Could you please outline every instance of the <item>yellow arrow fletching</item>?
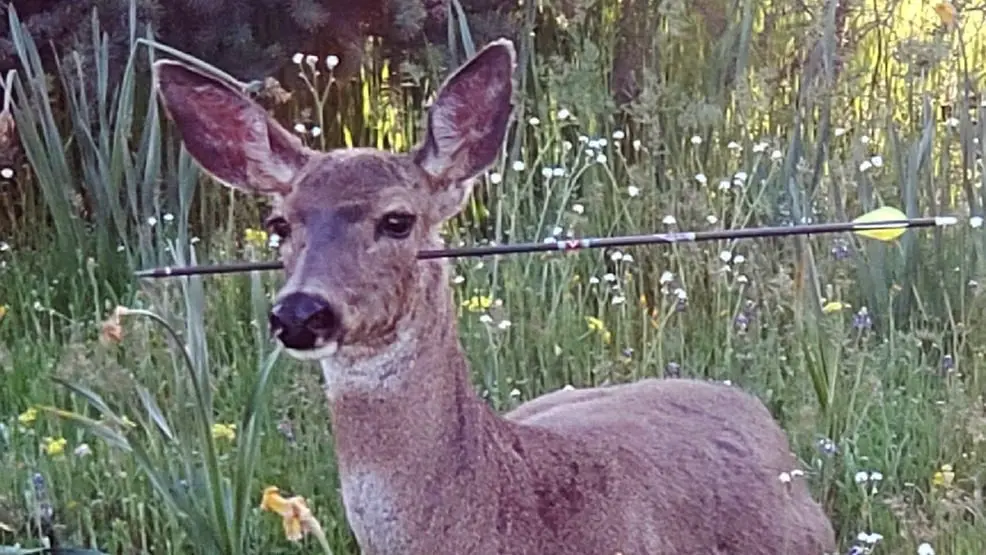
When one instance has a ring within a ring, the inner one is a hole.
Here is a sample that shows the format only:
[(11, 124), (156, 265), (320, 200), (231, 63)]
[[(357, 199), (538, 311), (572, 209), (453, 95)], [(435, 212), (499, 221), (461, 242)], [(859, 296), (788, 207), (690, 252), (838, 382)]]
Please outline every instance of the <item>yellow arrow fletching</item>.
[[(863, 215), (853, 220), (853, 224), (872, 224), (884, 222), (899, 221), (903, 221), (908, 219), (906, 215), (898, 209), (885, 206)], [(891, 241), (897, 239), (906, 231), (906, 227), (896, 227), (876, 229), (869, 229), (862, 227), (854, 231), (857, 235), (881, 241)]]

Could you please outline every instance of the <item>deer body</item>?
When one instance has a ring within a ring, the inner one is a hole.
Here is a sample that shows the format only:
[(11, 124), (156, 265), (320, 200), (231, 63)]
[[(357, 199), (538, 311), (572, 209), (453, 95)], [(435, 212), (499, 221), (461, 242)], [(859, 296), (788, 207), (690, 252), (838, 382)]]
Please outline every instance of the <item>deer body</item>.
[(437, 229), (460, 210), (471, 190), (472, 179), (494, 161), (502, 144), (511, 113), (513, 46), (503, 39), (489, 45), (445, 82), (429, 112), (425, 140), (408, 155), (364, 149), (318, 152), (309, 149), (233, 86), (171, 60), (154, 64), (157, 88), (191, 155), (216, 179), (232, 187), (274, 197), (276, 208), (267, 226), (282, 237), (281, 252), (287, 278), (270, 312), (270, 330), (295, 358), (319, 361), (329, 404), (346, 516), (364, 554), (426, 555), (582, 555), (733, 555), (818, 554), (835, 551), (832, 525), (801, 482), (781, 483), (779, 475), (797, 468), (785, 435), (759, 400), (732, 387), (688, 380), (649, 380), (606, 388), (554, 392), (499, 417), (474, 391), (458, 336), (445, 261), (416, 259), (418, 250), (441, 247)]
[[(690, 380), (650, 380), (598, 389), (560, 391), (532, 400), (500, 418), (474, 392), (454, 328), (454, 310), (447, 302), (400, 344), (404, 353), (391, 353), (361, 369), (360, 375), (402, 375), (404, 382), (383, 392), (351, 383), (327, 387), (344, 503), (349, 522), (365, 554), (638, 554), (642, 555), (824, 553), (832, 533), (824, 514), (800, 483), (784, 484), (777, 478), (797, 465), (787, 448), (787, 439), (760, 402), (735, 388)], [(323, 362), (327, 374), (338, 374), (333, 360)]]

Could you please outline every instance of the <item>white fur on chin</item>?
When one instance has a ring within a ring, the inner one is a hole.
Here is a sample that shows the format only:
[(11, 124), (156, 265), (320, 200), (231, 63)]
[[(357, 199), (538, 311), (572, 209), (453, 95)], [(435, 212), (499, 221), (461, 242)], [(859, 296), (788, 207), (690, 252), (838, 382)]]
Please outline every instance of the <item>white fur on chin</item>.
[(305, 350), (285, 349), (286, 353), (298, 360), (312, 360), (317, 361), (330, 358), (337, 352), (339, 347), (338, 343), (334, 341), (313, 349)]

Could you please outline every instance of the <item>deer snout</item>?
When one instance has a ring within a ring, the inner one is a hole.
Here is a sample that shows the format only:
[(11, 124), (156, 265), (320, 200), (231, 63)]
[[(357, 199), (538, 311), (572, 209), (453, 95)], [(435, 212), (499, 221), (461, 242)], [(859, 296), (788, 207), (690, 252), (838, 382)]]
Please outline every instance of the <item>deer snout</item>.
[(328, 302), (320, 297), (304, 293), (296, 292), (285, 296), (272, 307), (269, 316), (270, 331), (286, 348), (301, 351), (311, 350), (323, 346), (334, 338), (340, 329), (340, 319), (338, 313), (330, 306)]

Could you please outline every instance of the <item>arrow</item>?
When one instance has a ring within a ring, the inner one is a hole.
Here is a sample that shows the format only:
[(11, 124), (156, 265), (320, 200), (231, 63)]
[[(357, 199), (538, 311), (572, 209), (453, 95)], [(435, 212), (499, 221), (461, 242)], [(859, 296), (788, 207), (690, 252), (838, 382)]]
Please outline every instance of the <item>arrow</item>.
[[(419, 251), (418, 259), (477, 257), (504, 254), (568, 251), (574, 251), (590, 248), (623, 247), (640, 245), (697, 242), (724, 239), (736, 239), (791, 236), (850, 232), (866, 238), (887, 242), (897, 239), (909, 228), (940, 227), (958, 224), (958, 218), (950, 216), (908, 218), (900, 211), (891, 207), (882, 207), (848, 222), (689, 232), (678, 232), (597, 238), (583, 238), (540, 243), (524, 243)], [(275, 270), (283, 267), (280, 261), (264, 262), (245, 262), (200, 266), (178, 267), (163, 267), (138, 271), (134, 274), (140, 278), (153, 278)]]

